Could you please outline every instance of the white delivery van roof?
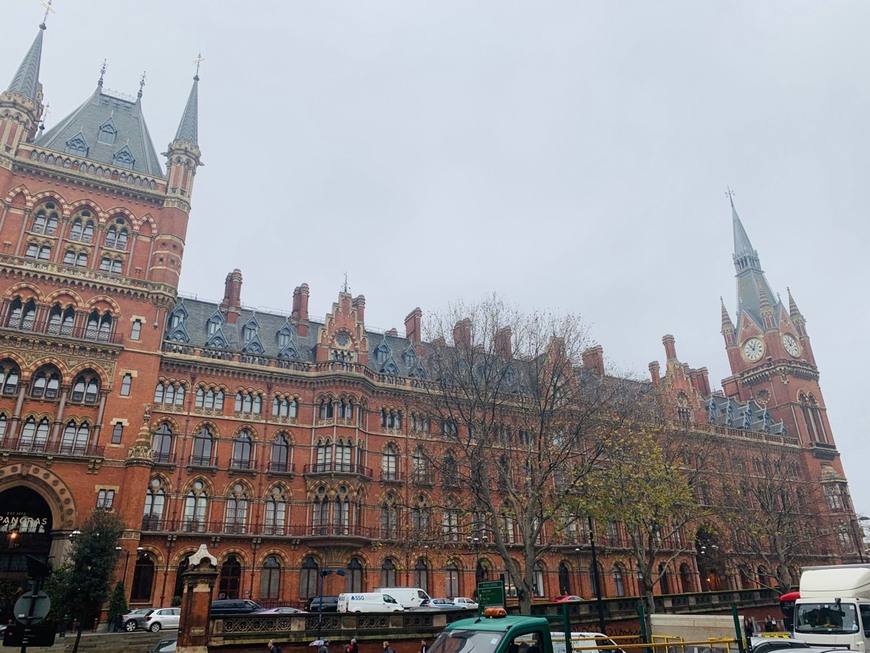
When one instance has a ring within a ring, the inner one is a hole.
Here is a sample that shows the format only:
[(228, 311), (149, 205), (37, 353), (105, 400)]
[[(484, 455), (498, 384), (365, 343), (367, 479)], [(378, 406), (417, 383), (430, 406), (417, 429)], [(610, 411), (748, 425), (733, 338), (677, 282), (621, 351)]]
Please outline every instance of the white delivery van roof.
[(870, 567), (854, 565), (837, 567), (822, 567), (808, 568), (803, 571), (800, 580), (800, 599), (815, 598), (870, 598)]

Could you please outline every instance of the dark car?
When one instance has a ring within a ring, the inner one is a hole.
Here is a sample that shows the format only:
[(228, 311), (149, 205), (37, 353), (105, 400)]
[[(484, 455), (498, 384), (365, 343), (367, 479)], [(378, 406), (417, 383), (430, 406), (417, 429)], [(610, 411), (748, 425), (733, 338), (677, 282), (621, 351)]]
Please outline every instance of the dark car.
[(212, 602), (210, 612), (211, 616), (216, 616), (240, 614), (248, 614), (262, 611), (263, 607), (251, 600), (247, 599), (220, 599)]
[[(307, 607), (308, 612), (337, 612), (338, 604), (338, 596), (325, 596), (321, 597), (315, 597), (311, 599)], [(321, 598), (322, 600), (322, 610), (321, 607)]]

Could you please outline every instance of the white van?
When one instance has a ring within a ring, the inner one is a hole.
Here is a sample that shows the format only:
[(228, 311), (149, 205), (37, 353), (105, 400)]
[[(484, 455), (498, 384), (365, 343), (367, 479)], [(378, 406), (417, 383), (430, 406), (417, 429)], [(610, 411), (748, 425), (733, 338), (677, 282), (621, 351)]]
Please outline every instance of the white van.
[(395, 598), (398, 603), (406, 609), (419, 607), (422, 601), (431, 599), (427, 592), (420, 588), (400, 587), (383, 587), (381, 588), (375, 588), (375, 591), (386, 593)]
[(380, 612), (398, 612), (404, 610), (403, 606), (396, 601), (391, 595), (380, 591), (365, 593), (341, 593), (338, 598), (337, 611), (349, 613)]

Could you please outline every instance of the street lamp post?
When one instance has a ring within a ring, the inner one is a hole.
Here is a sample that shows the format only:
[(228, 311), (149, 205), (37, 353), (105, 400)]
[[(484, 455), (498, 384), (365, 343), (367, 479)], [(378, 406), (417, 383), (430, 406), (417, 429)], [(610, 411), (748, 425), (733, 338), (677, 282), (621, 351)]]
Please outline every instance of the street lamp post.
[(600, 632), (606, 635), (606, 630), (604, 610), (601, 594), (601, 590), (594, 531), (592, 518), (590, 515), (587, 519), (588, 524), (592, 564), (592, 573), (594, 589), (596, 596), (596, 603)]
[(339, 576), (345, 576), (346, 574), (345, 569), (339, 569), (335, 570), (329, 569), (324, 569), (319, 572), (318, 608), (317, 637), (318, 640), (322, 640), (322, 628), (323, 622), (322, 618), (323, 606), (323, 588), (324, 578), (334, 573)]

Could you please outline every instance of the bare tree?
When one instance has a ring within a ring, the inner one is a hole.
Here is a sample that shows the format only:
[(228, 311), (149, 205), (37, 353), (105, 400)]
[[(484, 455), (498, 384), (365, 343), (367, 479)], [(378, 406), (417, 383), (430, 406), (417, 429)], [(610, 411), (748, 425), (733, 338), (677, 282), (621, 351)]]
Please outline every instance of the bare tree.
[(808, 481), (802, 472), (799, 448), (778, 443), (758, 442), (746, 454), (736, 458), (730, 473), (722, 475), (719, 519), (730, 528), (732, 535), (729, 545), (733, 550), (731, 556), (743, 570), (763, 568), (765, 573), (756, 574), (757, 582), (787, 592), (797, 582), (796, 571), (824, 550), (840, 528), (845, 528), (846, 538), (852, 538), (851, 524), (818, 519), (818, 508), (825, 500), (818, 485)]
[(551, 545), (564, 542), (578, 519), (571, 510), (583, 477), (597, 464), (604, 443), (615, 433), (636, 409), (637, 384), (604, 376), (602, 371), (582, 368), (582, 355), (589, 345), (587, 331), (578, 316), (520, 312), (495, 297), (473, 306), (457, 306), (431, 321), (430, 343), (426, 349), (427, 383), (423, 384), (416, 410), (425, 411), (437, 433), (426, 445), (429, 462), (441, 476), (443, 486), (442, 537), (448, 542), (462, 538), (459, 522), (470, 515), (474, 536), (484, 536), (502, 561), (511, 584), (515, 585), (521, 609), (528, 611), (536, 591), (536, 562)]

